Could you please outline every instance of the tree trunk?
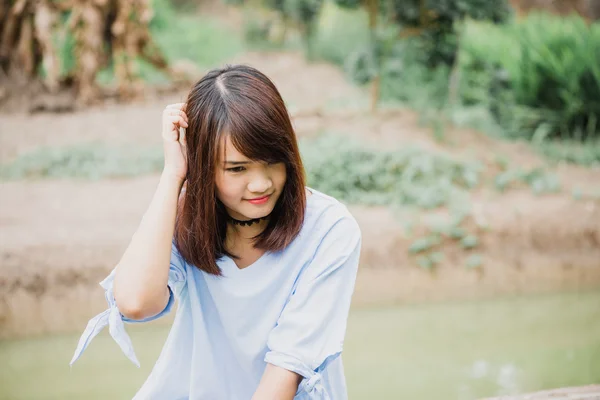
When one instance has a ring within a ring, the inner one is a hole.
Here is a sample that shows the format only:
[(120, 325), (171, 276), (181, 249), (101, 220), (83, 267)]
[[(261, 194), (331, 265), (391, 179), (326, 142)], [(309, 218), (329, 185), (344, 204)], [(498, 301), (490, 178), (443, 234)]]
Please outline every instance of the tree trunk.
[[(152, 12), (149, 0), (0, 0), (0, 85), (10, 94), (0, 96), (0, 108), (3, 101), (12, 96), (32, 98), (42, 94), (57, 94), (66, 90), (74, 93), (73, 102), (84, 105), (94, 103), (102, 98), (102, 91), (96, 82), (97, 73), (112, 62), (119, 94), (123, 100), (140, 93), (142, 87), (135, 65), (135, 59), (140, 58), (173, 77), (167, 61), (152, 39), (149, 29)], [(73, 38), (72, 54), (68, 54), (74, 65), (64, 65), (66, 59), (56, 42), (56, 38)], [(67, 23), (62, 25), (58, 22), (65, 19)]]

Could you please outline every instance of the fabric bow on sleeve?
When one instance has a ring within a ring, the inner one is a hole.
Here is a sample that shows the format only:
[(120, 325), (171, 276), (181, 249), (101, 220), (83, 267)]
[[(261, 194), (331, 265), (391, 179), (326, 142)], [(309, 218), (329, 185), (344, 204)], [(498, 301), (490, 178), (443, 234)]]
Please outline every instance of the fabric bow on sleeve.
[(123, 317), (117, 307), (113, 294), (112, 284), (115, 271), (113, 270), (109, 276), (99, 284), (106, 290), (105, 295), (109, 308), (96, 316), (89, 321), (84, 332), (81, 337), (70, 364), (72, 366), (74, 362), (78, 359), (94, 337), (107, 325), (109, 325), (109, 333), (117, 343), (123, 352), (136, 366), (140, 367), (140, 364), (135, 354), (131, 340), (126, 331), (124, 326)]

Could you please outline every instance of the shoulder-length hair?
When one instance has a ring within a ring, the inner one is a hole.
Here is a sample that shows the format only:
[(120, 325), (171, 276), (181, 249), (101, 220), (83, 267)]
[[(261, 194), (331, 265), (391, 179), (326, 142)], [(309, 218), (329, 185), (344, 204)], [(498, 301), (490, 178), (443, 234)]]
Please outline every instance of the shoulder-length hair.
[(219, 163), (219, 146), (223, 137), (227, 136), (238, 151), (253, 161), (282, 162), (286, 165), (287, 178), (282, 192), (272, 212), (266, 229), (254, 239), (254, 247), (273, 252), (283, 250), (298, 234), (303, 224), (306, 204), (305, 175), (295, 133), (282, 97), (271, 80), (254, 68), (243, 65), (228, 65), (223, 68), (210, 71), (193, 86), (187, 97), (186, 113), (188, 117), (188, 126), (186, 134), (188, 166), (186, 180), (186, 190), (178, 211), (174, 237), (176, 245), (182, 257), (190, 264), (210, 274), (222, 275), (216, 261), (223, 256), (238, 258), (224, 248), (226, 232), (226, 208), (217, 197), (215, 176)]

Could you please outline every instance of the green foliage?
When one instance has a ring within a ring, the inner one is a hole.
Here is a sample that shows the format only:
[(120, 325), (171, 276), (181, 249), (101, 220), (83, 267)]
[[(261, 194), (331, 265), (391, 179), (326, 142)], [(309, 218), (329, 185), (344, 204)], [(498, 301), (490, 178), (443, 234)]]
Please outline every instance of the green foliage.
[(576, 200), (593, 200), (595, 201), (600, 200), (600, 185), (595, 188), (588, 188), (584, 190), (578, 187), (572, 189), (572, 197)]
[(362, 3), (360, 0), (334, 0), (334, 3), (338, 6), (342, 8), (349, 9), (355, 9), (360, 7)]
[(436, 68), (428, 68), (416, 61), (413, 55), (417, 50), (406, 42), (398, 52), (402, 55), (398, 57), (391, 57), (383, 62), (381, 77), (381, 100), (391, 99), (400, 101), (409, 105), (422, 113), (426, 113), (430, 110), (438, 110), (443, 108), (447, 105), (449, 68), (445, 66), (440, 66)]
[[(458, 246), (466, 251), (470, 251), (480, 245), (478, 234), (481, 232), (482, 227), (472, 225), (475, 221), (470, 212), (454, 210), (453, 214), (448, 221), (448, 216), (439, 215), (434, 218), (424, 218), (425, 222), (426, 232), (412, 242), (408, 250), (410, 254), (415, 255), (415, 262), (422, 268), (431, 270), (444, 260), (443, 248), (450, 246)], [(467, 267), (474, 268), (471, 264), (481, 263), (480, 255), (472, 255), (467, 260)]]
[[(427, 119), (427, 115), (440, 116), (436, 110), (441, 110), (453, 123), (512, 138), (524, 138), (532, 140), (541, 153), (552, 159), (592, 166), (599, 161), (600, 153), (596, 140), (580, 147), (550, 143), (550, 139), (568, 139), (579, 140), (597, 137), (600, 130), (600, 24), (587, 25), (576, 16), (564, 18), (532, 13), (528, 18), (503, 25), (467, 20), (460, 24), (459, 103), (449, 107), (450, 67), (442, 63), (433, 69), (424, 57), (428, 52), (423, 48), (422, 37), (410, 38), (386, 44), (386, 27), (378, 29), (375, 49), (370, 45), (366, 14), (363, 9), (343, 11), (329, 3), (324, 9), (316, 44), (318, 55), (343, 67), (353, 81), (362, 84), (369, 82), (379, 71), (381, 100), (400, 101), (416, 109)], [(403, 11), (415, 22), (415, 0), (412, 9), (408, 7)], [(507, 18), (506, 10), (490, 18), (496, 22)], [(460, 3), (458, 13), (464, 17), (465, 4)], [(437, 129), (437, 139), (444, 140), (443, 130)], [(440, 123), (437, 117), (430, 121), (435, 128)], [(446, 7), (448, 2), (441, 2), (438, 7)], [(473, 18), (483, 18), (482, 13)]]
[(530, 14), (525, 20), (499, 27), (488, 23), (467, 23), (462, 45), (461, 64), (463, 80), (461, 95), (465, 103), (470, 104), (482, 102), (488, 105), (508, 136), (530, 139), (539, 142), (552, 138), (570, 138), (578, 140), (597, 138), (600, 134), (600, 24), (588, 25), (578, 16), (558, 17), (545, 14)]
[[(211, 68), (234, 56), (244, 49), (243, 40), (239, 35), (232, 34), (230, 29), (215, 20), (192, 14), (179, 14), (171, 11), (161, 15), (157, 10), (155, 19), (152, 20), (151, 29), (154, 39), (169, 61), (174, 61), (178, 59), (189, 59), (201, 67)], [(158, 5), (166, 0), (154, 0)], [(160, 20), (155, 24), (156, 17)]]
[(113, 177), (125, 177), (161, 171), (163, 164), (163, 156), (160, 148), (140, 148), (136, 146), (118, 147), (109, 147), (105, 145), (92, 143), (60, 148), (41, 148), (32, 152), (22, 155), (11, 163), (0, 165), (0, 178), (7, 180), (34, 178), (63, 178), (98, 179)]
[(592, 166), (600, 166), (600, 140), (589, 140), (583, 143), (572, 141), (549, 141), (541, 143), (536, 146), (539, 152), (545, 156), (550, 160), (556, 162), (565, 162), (590, 167)]
[(431, 235), (421, 238), (420, 238), (413, 242), (409, 248), (409, 252), (415, 254), (425, 252), (429, 250), (440, 243), (440, 238), (436, 235)]
[[(423, 27), (422, 22), (436, 23), (444, 26), (468, 17), (477, 20), (489, 20), (495, 23), (503, 22), (510, 17), (511, 11), (508, 1), (468, 0), (394, 0), (393, 2), (396, 19), (398, 22), (406, 26), (417, 27)], [(423, 3), (426, 15), (424, 17), (421, 12), (421, 3)]]
[(67, 24), (66, 16), (62, 17), (64, 24), (59, 32), (55, 32), (53, 37), (55, 46), (58, 50), (58, 56), (60, 60), (61, 68), (60, 76), (69, 76), (76, 66), (75, 55), (75, 38), (66, 28), (66, 22)]
[(466, 261), (466, 267), (470, 269), (474, 269), (479, 268), (483, 265), (482, 256), (479, 254), (473, 254), (469, 255)]
[(396, 21), (403, 26), (421, 29), (421, 33), (415, 42), (421, 56), (419, 61), (431, 67), (439, 65), (453, 65), (458, 47), (457, 36), (455, 30), (456, 24), (466, 18), (477, 20), (486, 20), (496, 23), (504, 22), (511, 14), (508, 2), (504, 0), (491, 2), (487, 0), (392, 0)]
[(153, 16), (150, 25), (150, 29), (154, 31), (164, 31), (172, 27), (178, 16), (176, 10), (171, 1), (167, 0), (151, 0), (151, 4), (153, 12)]
[[(312, 24), (315, 20), (319, 13), (323, 4), (323, 0), (283, 0), (283, 10), (284, 14), (296, 21), (308, 25)], [(275, 0), (276, 3), (281, 0)]]
[(301, 142), (301, 149), (305, 162), (309, 184), (347, 202), (378, 205), (391, 204), (415, 206), (428, 209), (451, 204), (456, 201), (463, 201), (467, 191), (479, 184), (481, 166), (477, 163), (460, 162), (443, 155), (426, 151), (416, 147), (407, 147), (393, 151), (382, 151), (343, 136), (327, 135), (314, 140)]
[(496, 175), (494, 182), (496, 188), (500, 191), (504, 191), (509, 188), (523, 184), (530, 186), (535, 194), (553, 193), (560, 190), (560, 183), (556, 175), (548, 173), (542, 168), (534, 168), (527, 170), (520, 168), (506, 170)]
[(424, 255), (422, 255), (416, 258), (417, 264), (422, 268), (427, 270), (431, 270), (438, 264), (443, 261), (443, 253), (439, 252), (434, 252)]
[(370, 81), (378, 72), (379, 64), (390, 51), (389, 46), (393, 46), (398, 33), (397, 28), (392, 26), (380, 26), (372, 39), (368, 24), (368, 16), (364, 9), (360, 8), (351, 10), (342, 8), (331, 2), (326, 2), (321, 14), (313, 44), (314, 54), (316, 58), (332, 62), (342, 67), (351, 80), (358, 84), (364, 84)]
[(479, 242), (478, 238), (476, 236), (472, 235), (467, 235), (460, 240), (460, 242), (463, 248), (467, 249), (471, 249), (478, 246)]
[[(75, 58), (75, 40), (73, 35), (68, 31), (67, 26), (68, 20), (70, 15), (70, 11), (61, 14), (59, 17), (59, 25), (58, 29), (53, 30), (51, 39), (53, 44), (57, 50), (57, 55), (60, 65), (59, 77), (68, 77), (74, 70), (76, 61)], [(41, 63), (38, 73), (41, 77), (46, 77), (47, 72)]]
[[(262, 5), (257, 7), (255, 4), (248, 3), (247, 12), (254, 15), (262, 6), (276, 11), (285, 25), (285, 29), (293, 28), (300, 35), (306, 56), (310, 59), (314, 59), (314, 54), (313, 43), (319, 16), (324, 3), (324, 0), (263, 0)], [(260, 21), (255, 18), (246, 19), (245, 25), (246, 37), (249, 43), (257, 44), (261, 47), (270, 47), (268, 31), (273, 20)], [(240, 0), (240, 4), (245, 2)], [(277, 43), (278, 46), (283, 43)]]

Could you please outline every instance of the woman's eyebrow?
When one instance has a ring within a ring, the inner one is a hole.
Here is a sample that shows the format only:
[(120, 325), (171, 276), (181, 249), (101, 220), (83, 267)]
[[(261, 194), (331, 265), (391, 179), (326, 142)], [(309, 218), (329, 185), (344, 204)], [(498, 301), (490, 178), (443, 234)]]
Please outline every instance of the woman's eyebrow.
[(225, 161), (225, 164), (240, 165), (244, 164), (248, 164), (251, 162), (249, 161)]

